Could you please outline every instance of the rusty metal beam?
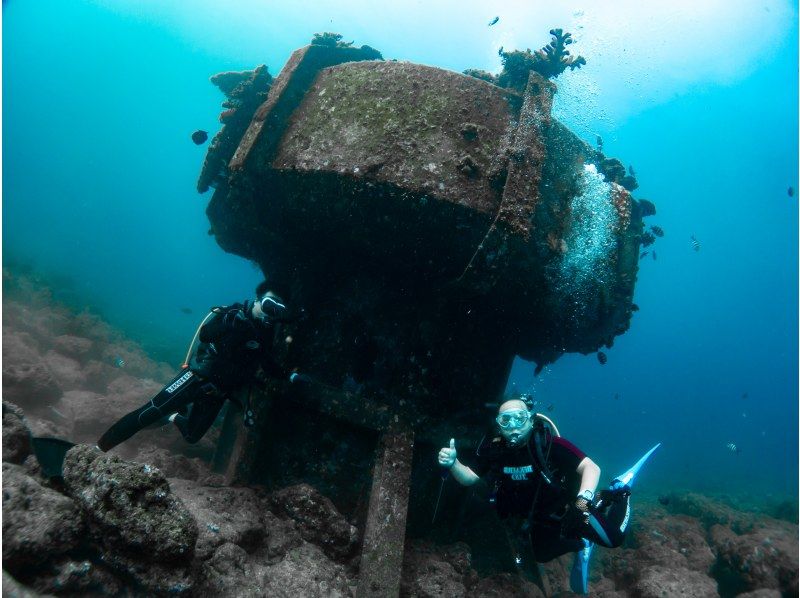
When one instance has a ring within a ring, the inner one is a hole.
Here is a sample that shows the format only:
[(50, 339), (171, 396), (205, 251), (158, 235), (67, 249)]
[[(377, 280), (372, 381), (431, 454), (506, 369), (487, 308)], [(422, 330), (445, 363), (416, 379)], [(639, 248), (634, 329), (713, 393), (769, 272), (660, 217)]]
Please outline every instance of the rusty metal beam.
[(491, 290), (505, 271), (519, 244), (529, 238), (533, 213), (540, 199), (539, 187), (546, 155), (545, 141), (547, 129), (550, 125), (553, 96), (555, 92), (555, 85), (531, 70), (529, 77), (517, 126), (509, 145), (504, 149), (508, 175), (505, 182), (502, 200), (495, 219), (458, 281), (469, 288), (486, 293)]
[(414, 438), (412, 431), (395, 426), (383, 435), (373, 470), (373, 480), (362, 548), (357, 598), (399, 597), (405, 538)]

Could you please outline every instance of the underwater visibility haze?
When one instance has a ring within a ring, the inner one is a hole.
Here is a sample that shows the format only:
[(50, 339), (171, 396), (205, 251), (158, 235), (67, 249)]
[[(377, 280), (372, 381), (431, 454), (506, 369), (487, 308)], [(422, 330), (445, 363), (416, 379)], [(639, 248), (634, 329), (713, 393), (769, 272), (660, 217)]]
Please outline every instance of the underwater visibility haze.
[[(338, 32), (345, 41), (378, 49), (386, 61), (402, 61), (458, 72), (473, 68), (497, 75), (503, 67), (500, 53), (546, 46), (555, 27), (572, 34), (571, 52), (586, 62), (555, 77), (552, 116), (593, 149), (617, 158), (638, 184), (632, 197), (653, 202), (655, 214), (645, 215), (630, 327), (598, 352), (570, 352), (541, 364), (515, 359), (505, 393), (532, 393), (536, 406), (603, 469), (601, 482), (621, 472), (656, 442), (663, 443), (637, 481), (637, 492), (652, 498), (677, 491), (703, 493), (756, 509), (798, 499), (798, 4), (788, 0), (676, 2), (385, 2), (173, 2), (11, 0), (3, 1), (3, 276), (28, 276), (53, 292), (53, 301), (98, 315), (155, 360), (177, 368), (199, 323), (212, 306), (250, 297), (263, 276), (259, 266), (221, 248), (205, 213), (214, 190), (198, 195), (197, 182), (208, 150), (220, 128), (222, 93), (208, 79), (219, 72), (251, 70), (262, 64), (276, 78), (294, 50), (308, 44), (316, 33)], [(586, 282), (612, 278), (602, 259), (618, 242), (598, 205), (608, 204), (606, 175), (590, 164), (581, 165), (583, 185), (569, 206), (574, 219), (593, 223), (582, 239), (578, 228), (547, 240), (561, 254), (558, 293), (577, 298)], [(114, 354), (106, 364), (124, 372), (131, 358)], [(496, 404), (500, 396), (468, 399)], [(496, 414), (486, 407), (487, 425)], [(388, 269), (382, 276), (406, 276)], [(308, 237), (306, 248), (322, 241)]]

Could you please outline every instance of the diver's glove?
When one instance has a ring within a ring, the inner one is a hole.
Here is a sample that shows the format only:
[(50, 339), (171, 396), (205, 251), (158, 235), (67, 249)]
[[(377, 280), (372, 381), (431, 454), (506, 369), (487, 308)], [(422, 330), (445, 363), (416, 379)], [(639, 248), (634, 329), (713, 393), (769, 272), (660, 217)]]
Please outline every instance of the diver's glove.
[(621, 495), (631, 495), (631, 490), (630, 485), (626, 484), (618, 479), (612, 481), (609, 487), (609, 491), (616, 494)]
[(577, 496), (576, 500), (568, 505), (567, 511), (562, 520), (562, 527), (566, 530), (579, 530), (588, 524), (590, 515), (590, 509), (592, 505), (593, 493), (587, 490)]
[(449, 469), (452, 468), (456, 461), (457, 455), (454, 438), (451, 438), (449, 446), (441, 449), (438, 454), (438, 461), (440, 465)]

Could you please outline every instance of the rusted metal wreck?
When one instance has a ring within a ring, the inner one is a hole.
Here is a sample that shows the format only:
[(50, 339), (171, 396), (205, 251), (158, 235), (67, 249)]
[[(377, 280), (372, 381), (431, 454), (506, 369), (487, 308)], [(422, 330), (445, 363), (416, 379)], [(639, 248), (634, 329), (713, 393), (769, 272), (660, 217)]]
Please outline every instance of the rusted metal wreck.
[(216, 188), (207, 208), (212, 233), (222, 248), (257, 263), (277, 292), (308, 315), (281, 330), (275, 351), (285, 365), (309, 373), (317, 383), (302, 395), (277, 386), (254, 398), (257, 424), (245, 430), (233, 410), (227, 416), (216, 460), (231, 481), (277, 485), (302, 480), (315, 485), (364, 528), (359, 596), (397, 594), (406, 531), (419, 533), (430, 521), (436, 450), (454, 436), (465, 450), (479, 441), (489, 417), (485, 404), (499, 399), (516, 355), (544, 366), (566, 352), (594, 352), (629, 327), (642, 221), (637, 202), (614, 179), (608, 160), (550, 116), (555, 85), (532, 71), (523, 92), (502, 88), (477, 78), (418, 64), (383, 60), (375, 49), (335, 45), (310, 45), (296, 51), (274, 81), (263, 67), (246, 73), (225, 73), (212, 79), (228, 95), (222, 128), (209, 149), (198, 189)]

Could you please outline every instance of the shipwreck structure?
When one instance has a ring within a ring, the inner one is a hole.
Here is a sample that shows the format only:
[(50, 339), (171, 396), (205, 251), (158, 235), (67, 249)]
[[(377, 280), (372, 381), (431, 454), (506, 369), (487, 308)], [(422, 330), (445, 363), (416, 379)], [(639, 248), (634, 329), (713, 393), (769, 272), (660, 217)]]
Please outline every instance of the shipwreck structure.
[(359, 595), (391, 595), (397, 591), (405, 532), (428, 528), (438, 487), (434, 453), (453, 436), (464, 453), (477, 444), (491, 416), (485, 404), (499, 400), (516, 355), (544, 366), (566, 352), (590, 353), (610, 344), (629, 327), (643, 216), (627, 188), (636, 187), (620, 165), (586, 144), (550, 115), (556, 85), (532, 70), (522, 91), (443, 69), (382, 59), (376, 50), (331, 40), (296, 50), (275, 80), (262, 67), (245, 73), (224, 73), (212, 79), (228, 97), (220, 120), (224, 125), (211, 144), (198, 185), (199, 191), (215, 188), (207, 209), (212, 233), (222, 248), (257, 263), (276, 291), (305, 316), (282, 328), (274, 350), (285, 365), (309, 373), (316, 382), (308, 392), (298, 393), (281, 386), (254, 392), (255, 425), (245, 429), (233, 409), (227, 416), (216, 460), (231, 482), (280, 484), (303, 480), (315, 485), (365, 528)]

